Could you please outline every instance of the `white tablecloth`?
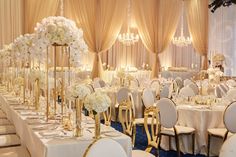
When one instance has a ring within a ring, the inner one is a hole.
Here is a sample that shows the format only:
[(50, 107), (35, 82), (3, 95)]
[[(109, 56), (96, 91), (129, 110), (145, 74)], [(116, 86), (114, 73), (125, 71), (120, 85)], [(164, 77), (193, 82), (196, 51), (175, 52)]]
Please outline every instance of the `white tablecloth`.
[[(223, 120), (223, 113), (225, 108), (224, 106), (220, 106), (212, 107), (212, 109), (207, 108), (209, 107), (196, 105), (197, 106), (185, 105), (179, 105), (178, 107), (177, 105), (178, 115), (178, 124), (182, 126), (186, 126), (195, 128), (196, 129), (195, 136), (195, 154), (206, 154), (207, 146), (207, 129), (212, 128), (220, 128), (224, 127)], [(184, 136), (184, 137), (180, 136), (180, 147), (182, 152), (185, 153), (192, 153), (192, 141), (191, 137)], [(219, 152), (220, 147), (223, 141), (212, 138), (211, 143), (211, 153), (215, 155), (217, 155)], [(166, 138), (162, 138), (162, 142), (161, 147), (168, 151), (169, 148), (168, 139)], [(172, 148), (175, 148), (175, 143), (173, 138), (171, 144)]]
[[(146, 79), (150, 79), (151, 77), (151, 71), (149, 70), (137, 70), (139, 71), (131, 72), (127, 72), (130, 74), (134, 77), (139, 80), (141, 80), (145, 78)], [(114, 71), (107, 70), (105, 71), (104, 71), (102, 75), (102, 79), (106, 82), (110, 83), (115, 76), (116, 78), (116, 71), (112, 70)]]
[[(88, 131), (84, 129), (84, 133), (83, 131), (84, 136), (79, 138), (71, 137), (67, 137), (63, 139), (49, 138), (42, 138), (37, 131), (33, 130), (31, 125), (29, 125), (25, 119), (25, 117), (20, 114), (17, 110), (14, 110), (12, 106), (8, 104), (7, 100), (1, 95), (0, 96), (0, 101), (2, 105), (2, 108), (6, 113), (9, 119), (12, 121), (16, 128), (17, 134), (20, 136), (22, 145), (25, 145), (28, 149), (32, 157), (83, 157), (84, 152), (94, 139), (93, 138), (93, 134)], [(131, 141), (130, 137), (127, 136), (121, 133), (120, 132), (120, 136), (116, 137), (111, 137), (115, 140), (120, 143), (129, 157), (131, 157), (132, 147)], [(102, 134), (102, 138), (106, 136)]]

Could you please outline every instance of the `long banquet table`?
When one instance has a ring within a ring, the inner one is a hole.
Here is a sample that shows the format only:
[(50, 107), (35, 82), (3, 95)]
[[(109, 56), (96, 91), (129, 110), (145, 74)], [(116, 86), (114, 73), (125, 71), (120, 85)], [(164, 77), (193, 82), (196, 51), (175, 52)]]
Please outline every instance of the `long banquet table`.
[[(2, 108), (7, 115), (10, 121), (12, 121), (16, 128), (17, 133), (20, 137), (22, 145), (27, 147), (32, 157), (83, 157), (84, 153), (90, 144), (94, 141), (93, 136), (94, 135), (91, 130), (84, 128), (83, 132), (83, 136), (77, 138), (70, 134), (70, 132), (66, 132), (63, 130), (56, 131), (61, 135), (55, 135), (50, 136), (50, 131), (43, 135), (49, 135), (47, 136), (41, 136), (42, 131), (36, 130), (34, 129), (36, 125), (41, 125), (39, 124), (32, 124), (27, 121), (27, 116), (21, 114), (20, 110), (16, 109), (21, 105), (16, 105), (10, 104), (4, 96), (0, 93), (0, 100)], [(105, 133), (100, 136), (112, 138), (121, 144), (128, 156), (131, 157), (132, 148), (131, 139), (127, 136), (114, 130), (116, 136), (107, 136)], [(56, 128), (52, 128), (51, 130), (55, 133)], [(106, 127), (102, 125), (101, 131)], [(84, 121), (86, 118), (84, 115)]]

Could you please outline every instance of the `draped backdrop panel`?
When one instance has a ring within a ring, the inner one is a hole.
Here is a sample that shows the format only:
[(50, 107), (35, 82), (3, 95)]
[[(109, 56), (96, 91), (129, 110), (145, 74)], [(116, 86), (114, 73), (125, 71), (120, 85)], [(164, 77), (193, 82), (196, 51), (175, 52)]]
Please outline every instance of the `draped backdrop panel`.
[(186, 1), (185, 2), (186, 13), (188, 24), (189, 30), (192, 38), (193, 46), (199, 54), (200, 53), (204, 58), (202, 68), (202, 69), (206, 70), (208, 67), (208, 56), (207, 58), (208, 50), (208, 25), (208, 3), (210, 3), (206, 0), (188, 0)]
[(57, 12), (59, 3), (59, 0), (23, 0), (25, 1), (24, 5), (25, 13), (25, 33), (33, 33), (37, 22), (39, 22), (44, 18), (50, 16), (55, 16)]
[(164, 51), (167, 46), (168, 46), (172, 39), (177, 27), (180, 14), (181, 6), (178, 0), (172, 0), (172, 3), (169, 3), (169, 1), (163, 0), (149, 0), (145, 1), (141, 0), (135, 0), (133, 1), (134, 9), (134, 13), (135, 19), (141, 39), (147, 49), (151, 52), (155, 53), (156, 55), (156, 59), (154, 65), (152, 69), (152, 77), (157, 77), (160, 69), (160, 62), (159, 57), (158, 55)]
[(95, 53), (92, 71), (92, 78), (100, 76), (102, 72), (102, 66), (100, 58), (98, 53), (104, 52), (110, 48), (114, 43), (122, 26), (125, 14), (125, 10), (127, 5), (127, 0), (72, 0), (68, 2), (72, 12), (72, 16), (74, 16), (76, 21), (83, 30), (84, 32), (84, 36), (85, 40), (88, 45), (90, 51)]

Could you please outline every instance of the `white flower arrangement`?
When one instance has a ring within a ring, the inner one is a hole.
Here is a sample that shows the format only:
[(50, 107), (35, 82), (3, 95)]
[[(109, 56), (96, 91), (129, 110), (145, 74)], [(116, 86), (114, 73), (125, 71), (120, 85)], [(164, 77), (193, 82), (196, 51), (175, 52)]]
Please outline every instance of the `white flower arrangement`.
[(94, 114), (100, 113), (105, 111), (109, 108), (111, 104), (111, 100), (110, 99), (106, 94), (99, 91), (97, 91), (93, 93), (92, 94), (87, 96), (85, 99), (84, 104), (85, 108), (89, 111), (93, 111)]
[(88, 52), (88, 47), (83, 38), (83, 33), (82, 29), (78, 29), (76, 26), (75, 22), (64, 17), (58, 16), (49, 16), (51, 17), (44, 18), (41, 23), (37, 23), (35, 30), (38, 36), (43, 42), (40, 42), (41, 46), (42, 47), (46, 47), (46, 46), (55, 44), (60, 45), (66, 45), (71, 48), (70, 49), (71, 55), (70, 60), (72, 64), (74, 64), (78, 62), (79, 58), (79, 53)]
[(212, 67), (207, 70), (207, 71), (209, 78), (210, 81), (213, 81), (217, 83), (220, 82), (220, 77), (223, 76), (224, 73), (218, 68), (212, 68)]
[(5, 65), (9, 66), (11, 62), (11, 58), (12, 60), (14, 56), (13, 49), (13, 44), (12, 43), (8, 45), (4, 45), (3, 49), (0, 50), (0, 58)]
[(130, 81), (134, 80), (135, 79), (134, 76), (130, 75), (132, 74), (127, 74), (126, 77), (127, 80)]
[(77, 83), (76, 84), (72, 84), (72, 85), (67, 87), (66, 92), (66, 96), (68, 99), (72, 99), (72, 100), (77, 98), (81, 100), (82, 100), (88, 95), (92, 92), (90, 90), (85, 84), (81, 84)]
[(26, 61), (28, 60), (31, 53), (30, 49), (33, 45), (33, 40), (35, 36), (35, 34), (24, 34), (26, 35), (21, 35), (14, 40), (13, 45), (13, 50), (15, 51), (16, 59), (20, 59), (21, 60)]

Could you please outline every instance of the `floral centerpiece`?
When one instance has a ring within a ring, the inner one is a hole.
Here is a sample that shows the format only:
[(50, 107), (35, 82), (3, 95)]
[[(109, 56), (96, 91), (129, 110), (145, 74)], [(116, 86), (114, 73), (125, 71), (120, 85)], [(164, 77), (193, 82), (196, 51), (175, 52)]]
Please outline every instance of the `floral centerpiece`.
[(83, 102), (86, 96), (90, 94), (91, 92), (89, 88), (84, 84), (76, 83), (73, 84), (67, 88), (66, 92), (67, 94), (67, 98), (71, 100), (75, 100), (76, 115), (76, 119), (75, 136), (82, 136), (82, 128), (81, 124), (82, 120), (82, 112)]
[(24, 78), (22, 77), (17, 77), (16, 79), (15, 77), (14, 84), (14, 90), (17, 96), (20, 94), (21, 88), (23, 86), (24, 82)]
[(99, 138), (100, 136), (100, 113), (104, 112), (105, 111), (110, 107), (111, 103), (111, 101), (109, 97), (105, 94), (99, 91), (97, 91), (89, 95), (85, 98), (84, 105), (87, 110), (93, 112), (93, 113), (95, 116), (95, 138)]
[(51, 17), (44, 18), (41, 23), (37, 23), (37, 25), (35, 29), (38, 37), (41, 41), (40, 43), (41, 47), (46, 47), (50, 45), (56, 44), (57, 45), (65, 45), (69, 47), (70, 47), (70, 59), (71, 63), (77, 63), (79, 57), (79, 53), (77, 52), (86, 52), (88, 51), (88, 47), (83, 38), (83, 33), (82, 29), (78, 29), (76, 26), (75, 22), (64, 17), (60, 16), (49, 16)]
[(120, 80), (120, 85), (123, 86), (124, 86), (124, 82), (126, 75), (124, 69), (121, 69), (117, 71), (116, 74), (117, 76)]
[(224, 73), (218, 68), (209, 68), (207, 71), (209, 77), (209, 81), (213, 83), (219, 83), (220, 81), (220, 77), (223, 76)]

